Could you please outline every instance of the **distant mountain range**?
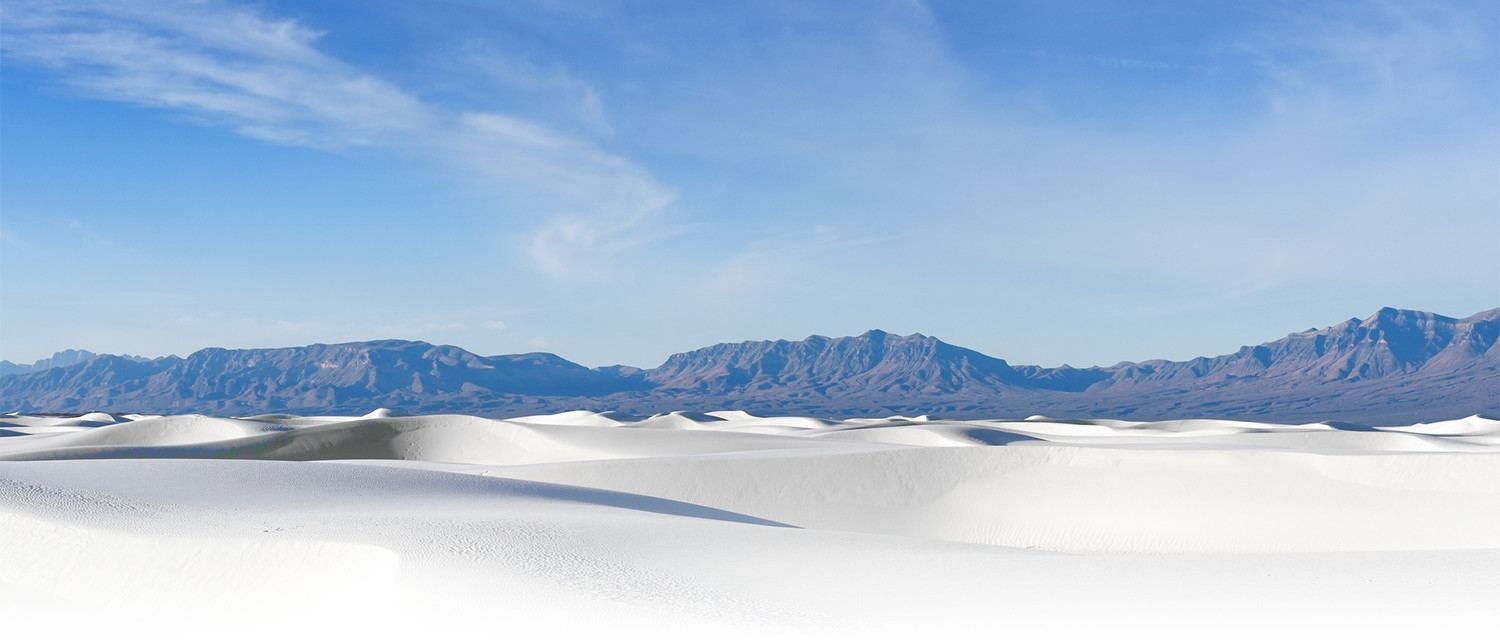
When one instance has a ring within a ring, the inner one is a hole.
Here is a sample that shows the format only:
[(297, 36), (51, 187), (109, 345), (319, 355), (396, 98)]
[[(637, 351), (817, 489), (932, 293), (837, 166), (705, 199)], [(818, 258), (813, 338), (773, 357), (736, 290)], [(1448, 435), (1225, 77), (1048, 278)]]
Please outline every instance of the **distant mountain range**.
[[(51, 357), (38, 360), (31, 364), (21, 364), (13, 363), (7, 360), (0, 360), (0, 376), (31, 373), (53, 368), (62, 367), (86, 361), (100, 355), (86, 350), (74, 350), (70, 349), (56, 353)], [(121, 357), (138, 361), (148, 361), (149, 359), (143, 357), (126, 355)]]
[(118, 412), (247, 415), (267, 413), (334, 414), (362, 413), (382, 407), (413, 413), (452, 412), (500, 416), (583, 409), (653, 413), (677, 410), (741, 409), (755, 413), (841, 416), (919, 414), (947, 417), (1108, 417), (1145, 420), (1214, 417), (1290, 422), (1337, 420), (1379, 425), (1402, 424), (1500, 412), (1500, 308), (1459, 319), (1423, 312), (1385, 308), (1368, 318), (1299, 333), (1223, 356), (1179, 362), (1160, 360), (1088, 368), (1020, 366), (920, 334), (901, 336), (873, 330), (859, 336), (720, 344), (673, 356), (655, 370), (618, 366), (590, 369), (547, 353), (483, 357), (453, 346), (394, 340), (271, 349), (205, 349), (184, 357), (149, 359), (68, 351), (29, 366), (8, 363), (0, 383), (0, 410), (24, 412)]

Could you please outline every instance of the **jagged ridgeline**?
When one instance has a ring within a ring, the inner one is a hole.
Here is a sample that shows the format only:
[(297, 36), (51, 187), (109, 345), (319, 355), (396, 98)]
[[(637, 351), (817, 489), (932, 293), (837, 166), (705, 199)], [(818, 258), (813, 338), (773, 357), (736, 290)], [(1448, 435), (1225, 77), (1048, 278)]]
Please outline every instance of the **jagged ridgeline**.
[(673, 356), (654, 370), (620, 366), (590, 369), (545, 352), (483, 357), (452, 346), (393, 340), (271, 349), (204, 349), (185, 357), (156, 359), (68, 352), (29, 366), (0, 378), (0, 411), (77, 412), (201, 413), (243, 415), (278, 412), (344, 414), (384, 407), (412, 413), (455, 412), (500, 417), (577, 409), (649, 412), (734, 409), (770, 414), (853, 416), (918, 413), (955, 418), (1049, 416), (1154, 420), (1193, 417), (1243, 418), (1287, 422), (1337, 420), (1381, 424), (1404, 424), (1500, 412), (1500, 308), (1459, 320), (1430, 313), (1386, 308), (1365, 319), (1299, 333), (1223, 356), (1179, 362), (1159, 360), (1091, 368), (1020, 366), (920, 334), (901, 336), (875, 330), (853, 337), (720, 344)]

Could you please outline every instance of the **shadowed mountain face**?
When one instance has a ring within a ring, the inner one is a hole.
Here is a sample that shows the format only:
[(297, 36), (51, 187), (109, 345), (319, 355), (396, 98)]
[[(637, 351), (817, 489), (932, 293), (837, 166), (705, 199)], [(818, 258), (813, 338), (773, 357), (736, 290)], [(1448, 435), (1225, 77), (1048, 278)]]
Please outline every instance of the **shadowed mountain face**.
[(1125, 418), (1234, 417), (1287, 422), (1333, 419), (1395, 424), (1500, 412), (1500, 308), (1460, 320), (1434, 314), (1385, 308), (1368, 318), (1301, 333), (1222, 356), (1179, 362), (1151, 361), (1090, 368), (1018, 366), (920, 334), (901, 336), (874, 330), (854, 337), (721, 344), (673, 356), (651, 371), (619, 366), (589, 369), (547, 353), (483, 357), (456, 347), (394, 340), (276, 349), (204, 349), (185, 358), (146, 360), (100, 355), (72, 365), (0, 378), (0, 409), (22, 411), (202, 412), (243, 415), (285, 410), (306, 413), (345, 413), (387, 407), (413, 412), (459, 412), (498, 416), (578, 409), (645, 411), (736, 409), (772, 414), (853, 415), (927, 413), (954, 417), (1022, 417), (1039, 412), (1057, 417), (1118, 417)]
[(7, 406), (29, 411), (68, 411), (81, 407), (99, 407), (117, 411), (170, 412), (196, 411), (227, 412), (290, 410), (321, 412), (383, 406), (428, 410), (465, 410), (485, 401), (526, 404), (517, 400), (528, 396), (592, 396), (643, 388), (640, 378), (597, 372), (547, 353), (481, 357), (456, 347), (395, 340), (275, 349), (228, 350), (210, 347), (184, 358), (169, 357), (142, 363), (114, 356), (99, 356), (80, 365), (0, 379), (0, 397)]
[(661, 389), (706, 393), (755, 392), (846, 394), (988, 395), (1025, 384), (1024, 377), (1004, 361), (918, 334), (903, 337), (872, 329), (859, 337), (833, 338), (814, 336), (802, 341), (749, 342), (718, 345), (671, 356), (662, 366), (644, 373), (644, 377)]
[(1326, 329), (1292, 334), (1283, 339), (1253, 347), (1245, 347), (1234, 354), (1182, 362), (1151, 361), (1137, 364), (1117, 365), (1104, 386), (1147, 386), (1157, 383), (1171, 384), (1189, 380), (1214, 384), (1239, 379), (1284, 380), (1304, 382), (1362, 381), (1414, 374), (1429, 375), (1487, 363), (1494, 364), (1500, 353), (1491, 351), (1500, 330), (1500, 308), (1460, 320), (1429, 313), (1385, 308), (1365, 320), (1353, 319)]
[(195, 353), (168, 372), (179, 390), (189, 392), (185, 397), (212, 399), (237, 398), (247, 394), (259, 397), (281, 396), (300, 399), (299, 406), (317, 406), (317, 402), (337, 402), (347, 398), (396, 395), (414, 397), (460, 395), (475, 389), (503, 389), (512, 393), (532, 395), (595, 395), (624, 389), (615, 379), (550, 354), (539, 353), (490, 357), (482, 357), (453, 346), (434, 346), (424, 342), (383, 341), (262, 350), (206, 349)]

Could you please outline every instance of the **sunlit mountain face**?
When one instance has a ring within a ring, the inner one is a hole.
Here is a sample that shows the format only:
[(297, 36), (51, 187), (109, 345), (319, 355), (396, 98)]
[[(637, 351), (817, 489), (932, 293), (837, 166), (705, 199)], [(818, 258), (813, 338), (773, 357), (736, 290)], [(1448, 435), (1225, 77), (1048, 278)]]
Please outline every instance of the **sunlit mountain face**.
[(726, 343), (675, 355), (654, 370), (619, 366), (590, 369), (546, 352), (483, 357), (456, 347), (392, 340), (274, 349), (204, 349), (183, 358), (146, 359), (105, 355), (0, 379), (4, 409), (22, 411), (200, 412), (241, 415), (274, 411), (349, 412), (385, 407), (414, 412), (450, 412), (497, 416), (578, 409), (660, 412), (723, 409), (852, 417), (890, 412), (958, 417), (1098, 416), (1144, 419), (1187, 417), (1244, 417), (1276, 421), (1344, 420), (1396, 424), (1500, 411), (1500, 350), (1493, 348), (1500, 331), (1500, 308), (1459, 320), (1429, 313), (1385, 308), (1367, 318), (1304, 332), (1221, 356), (1177, 362), (1158, 360), (1090, 368), (1019, 366), (921, 334), (903, 336), (875, 330), (853, 337)]

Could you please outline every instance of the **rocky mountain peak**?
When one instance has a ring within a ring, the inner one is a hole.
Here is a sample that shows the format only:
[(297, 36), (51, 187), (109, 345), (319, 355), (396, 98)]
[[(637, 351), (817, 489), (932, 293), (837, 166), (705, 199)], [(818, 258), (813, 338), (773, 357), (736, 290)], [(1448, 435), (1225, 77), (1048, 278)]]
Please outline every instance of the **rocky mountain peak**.
[(107, 355), (44, 371), (0, 377), (0, 410), (57, 411), (209, 412), (236, 416), (272, 412), (366, 412), (375, 407), (394, 407), (407, 412), (451, 411), (512, 416), (582, 408), (640, 411), (732, 409), (800, 413), (832, 411), (847, 415), (938, 413), (977, 416), (1046, 414), (1138, 418), (1227, 416), (1373, 418), (1408, 422), (1500, 410), (1500, 308), (1459, 320), (1425, 312), (1388, 308), (1323, 329), (1301, 332), (1224, 355), (1177, 362), (1157, 360), (1090, 368), (1019, 366), (921, 334), (900, 335), (873, 329), (856, 336), (723, 343), (671, 356), (661, 367), (648, 370), (619, 366), (590, 369), (545, 352), (484, 357), (454, 346), (391, 340), (266, 349), (203, 349), (184, 358), (170, 357), (147, 361)]
[(856, 392), (885, 389), (907, 392), (933, 392), (990, 391), (1011, 381), (1020, 381), (1022, 377), (1005, 362), (922, 334), (898, 335), (872, 329), (858, 336), (834, 338), (814, 335), (800, 341), (774, 341), (725, 343), (672, 356), (659, 368), (646, 372), (646, 379), (665, 388), (723, 392), (777, 389), (827, 392), (838, 389)]

